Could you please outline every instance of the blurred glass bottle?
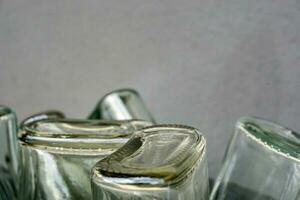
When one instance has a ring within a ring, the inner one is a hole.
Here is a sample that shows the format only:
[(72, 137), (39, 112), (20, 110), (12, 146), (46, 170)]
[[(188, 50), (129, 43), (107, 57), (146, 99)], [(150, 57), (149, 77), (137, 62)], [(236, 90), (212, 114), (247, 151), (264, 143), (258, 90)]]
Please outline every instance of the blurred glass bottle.
[(10, 178), (14, 184), (16, 183), (18, 178), (19, 162), (19, 148), (17, 140), (17, 118), (14, 112), (9, 108), (4, 106), (0, 106), (0, 133), (1, 137), (0, 144), (0, 170), (6, 174), (9, 174)]
[(119, 121), (79, 120), (52, 118), (25, 123), (20, 133), (20, 140), (22, 148), (22, 163), (23, 168), (21, 176), (20, 193), (22, 199), (42, 199), (46, 200), (59, 199), (84, 199), (91, 200), (90, 176), (91, 168), (100, 160), (113, 152), (125, 143), (134, 131), (150, 124), (147, 122), (137, 120)]
[(214, 186), (210, 199), (214, 200), (300, 200), (300, 136), (299, 134), (281, 126), (258, 118), (244, 117), (238, 121), (234, 135), (229, 145), (222, 168)]
[(154, 119), (148, 110), (141, 97), (138, 92), (132, 89), (120, 89), (111, 92), (105, 95), (99, 102), (91, 113), (88, 118), (91, 119), (119, 120), (124, 120), (139, 119), (155, 123)]
[(0, 200), (17, 200), (17, 194), (16, 185), (11, 175), (8, 170), (1, 169), (0, 172)]
[(20, 129), (22, 129), (28, 124), (39, 121), (47, 119), (60, 119), (65, 118), (65, 114), (60, 111), (56, 110), (48, 110), (46, 111), (45, 111), (32, 115), (25, 119), (20, 123)]
[(93, 200), (145, 200), (149, 199), (182, 200), (207, 200), (209, 191), (208, 180), (208, 172), (206, 158), (206, 142), (202, 135), (195, 129), (190, 127), (177, 125), (157, 125), (155, 126), (147, 127), (136, 133), (133, 136), (126, 144), (114, 153), (97, 163), (92, 172), (92, 178)]

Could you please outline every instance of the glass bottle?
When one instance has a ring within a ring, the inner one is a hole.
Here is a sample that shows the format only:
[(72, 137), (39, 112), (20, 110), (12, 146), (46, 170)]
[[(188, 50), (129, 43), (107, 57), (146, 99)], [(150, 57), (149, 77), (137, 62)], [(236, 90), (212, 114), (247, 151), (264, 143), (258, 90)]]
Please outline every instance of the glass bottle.
[(155, 123), (154, 119), (148, 110), (144, 102), (138, 92), (132, 89), (120, 89), (109, 93), (104, 96), (99, 102), (91, 113), (88, 118), (91, 119), (119, 120), (124, 120), (139, 119)]
[(300, 200), (300, 135), (292, 130), (262, 119), (251, 117), (244, 117), (237, 122), (236, 129), (228, 148), (222, 168), (214, 186), (210, 199), (214, 200)]
[(20, 129), (21, 129), (28, 124), (39, 121), (47, 119), (52, 119), (65, 118), (65, 114), (60, 111), (56, 110), (48, 110), (30, 116), (23, 120), (20, 124)]
[(10, 178), (8, 179), (12, 179), (14, 185), (17, 181), (18, 177), (19, 163), (19, 148), (17, 140), (17, 118), (14, 112), (9, 108), (4, 106), (0, 106), (0, 137), (1, 135), (0, 144), (0, 169), (3, 173), (1, 174), (9, 174)]
[(190, 127), (178, 125), (157, 125), (155, 126), (147, 127), (137, 132), (133, 136), (125, 145), (109, 156), (98, 162), (92, 171), (92, 178), (93, 200), (145, 200), (149, 199), (180, 200), (207, 200), (209, 191), (208, 180), (208, 174), (206, 158), (206, 142), (202, 135), (195, 129)]
[(20, 185), (20, 193), (22, 199), (34, 199), (38, 200), (43, 199), (47, 200), (60, 199), (91, 199), (90, 175), (91, 169), (95, 163), (113, 152), (127, 141), (133, 132), (150, 124), (147, 122), (138, 120), (116, 121), (82, 120), (77, 120), (56, 118), (54, 119), (45, 119), (26, 123), (20, 133), (20, 141), (22, 148), (22, 171)]
[(16, 185), (12, 177), (9, 173), (9, 172), (3, 169), (1, 169), (0, 172), (0, 200), (16, 200), (17, 198), (17, 194)]

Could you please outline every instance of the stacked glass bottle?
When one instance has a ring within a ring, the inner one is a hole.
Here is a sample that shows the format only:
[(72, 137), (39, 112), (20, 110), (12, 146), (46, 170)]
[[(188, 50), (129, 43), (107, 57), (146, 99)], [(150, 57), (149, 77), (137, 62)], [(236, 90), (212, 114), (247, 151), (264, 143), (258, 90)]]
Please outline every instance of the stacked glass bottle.
[[(122, 191), (122, 199), (132, 198), (141, 199), (154, 197), (158, 199), (198, 199), (203, 200), (208, 198), (208, 178), (206, 158), (205, 140), (196, 129), (190, 127), (177, 125), (162, 125), (152, 126), (155, 122), (138, 93), (130, 89), (121, 89), (105, 95), (99, 102), (87, 120), (82, 120), (65, 118), (64, 114), (58, 111), (47, 111), (29, 117), (22, 122), (18, 132), (16, 118), (12, 111), (6, 108), (0, 109), (0, 132), (8, 145), (1, 148), (7, 153), (0, 158), (6, 175), (0, 173), (0, 198), (4, 199), (92, 199), (90, 174), (94, 165), (92, 184), (94, 190), (93, 199), (99, 199), (99, 192), (115, 188), (106, 188), (105, 184), (99, 184), (98, 169), (105, 163), (116, 155), (128, 160), (128, 154), (133, 151), (138, 152), (144, 149), (145, 151), (134, 158), (136, 162), (131, 159), (126, 169), (122, 168), (124, 163), (120, 161), (121, 167), (114, 162), (107, 169), (119, 170), (123, 173), (130, 176), (145, 176), (140, 180), (131, 183), (132, 187)], [(132, 177), (122, 178), (122, 182), (116, 184), (122, 185), (137, 179)], [(134, 195), (129, 195), (133, 188), (137, 189)], [(150, 191), (160, 191), (156, 197)], [(119, 149), (116, 154), (111, 154)], [(141, 162), (137, 168), (137, 162)], [(153, 167), (147, 167), (150, 163)], [(105, 180), (110, 176), (106, 172), (107, 176)], [(19, 138), (17, 142), (17, 131)], [(18, 198), (14, 194), (19, 194)]]

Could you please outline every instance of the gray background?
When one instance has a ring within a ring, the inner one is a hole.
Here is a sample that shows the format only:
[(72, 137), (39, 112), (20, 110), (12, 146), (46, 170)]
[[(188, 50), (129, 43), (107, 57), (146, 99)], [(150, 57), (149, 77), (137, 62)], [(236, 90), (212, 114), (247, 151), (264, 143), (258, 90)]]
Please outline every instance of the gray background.
[(107, 1), (91, 0), (0, 0), (0, 102), (15, 109), (21, 119), (30, 114), (51, 108), (63, 110), (70, 117), (86, 117), (100, 97), (111, 90), (124, 87), (134, 87), (141, 93), (158, 122), (170, 122), (188, 124), (199, 128), (207, 138), (210, 172), (214, 177), (219, 169), (226, 145), (231, 134), (236, 120), (243, 115), (255, 115), (279, 122), (299, 131), (300, 107), (299, 79), (300, 71), (299, 65), (300, 57), (300, 0), (230, 0), (226, 1), (208, 0), (111, 0)]

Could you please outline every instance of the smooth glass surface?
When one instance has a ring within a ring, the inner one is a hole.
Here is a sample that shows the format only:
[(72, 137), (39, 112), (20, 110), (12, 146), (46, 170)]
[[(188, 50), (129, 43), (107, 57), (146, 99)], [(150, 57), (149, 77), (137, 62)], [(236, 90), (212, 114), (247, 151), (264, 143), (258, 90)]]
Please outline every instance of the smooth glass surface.
[(158, 125), (145, 128), (134, 134), (132, 138), (122, 147), (114, 153), (97, 163), (93, 170), (92, 178), (93, 200), (113, 200), (120, 199), (124, 200), (153, 199), (163, 199), (182, 200), (186, 199), (193, 200), (207, 200), (209, 188), (206, 158), (206, 142), (202, 135), (195, 129), (187, 126), (171, 125)]
[(22, 199), (52, 199), (91, 199), (90, 174), (92, 167), (100, 160), (113, 152), (127, 142), (133, 132), (149, 124), (150, 123), (138, 120), (116, 121), (84, 120), (60, 119), (45, 119), (26, 124), (20, 134), (20, 141), (22, 145), (22, 158), (23, 168), (21, 178), (21, 191)]
[(3, 106), (0, 106), (0, 137), (1, 135), (0, 144), (0, 171), (7, 173), (12, 177), (13, 183), (16, 183), (18, 178), (19, 162), (19, 148), (17, 140), (17, 118), (15, 114), (12, 110), (7, 107)]
[(101, 99), (88, 118), (91, 119), (119, 120), (124, 120), (139, 119), (155, 123), (154, 119), (148, 110), (144, 102), (138, 92), (132, 89), (120, 89), (107, 94)]
[(293, 131), (271, 122), (257, 118), (245, 117), (238, 121), (235, 133), (231, 141), (226, 154), (223, 166), (214, 186), (210, 199), (215, 200), (300, 200), (300, 135)]
[(26, 125), (34, 122), (43, 120), (48, 119), (54, 119), (61, 118), (65, 118), (64, 112), (63, 114), (62, 112), (55, 110), (46, 110), (48, 111), (41, 112), (30, 116), (25, 119), (20, 123), (20, 127), (21, 129)]

